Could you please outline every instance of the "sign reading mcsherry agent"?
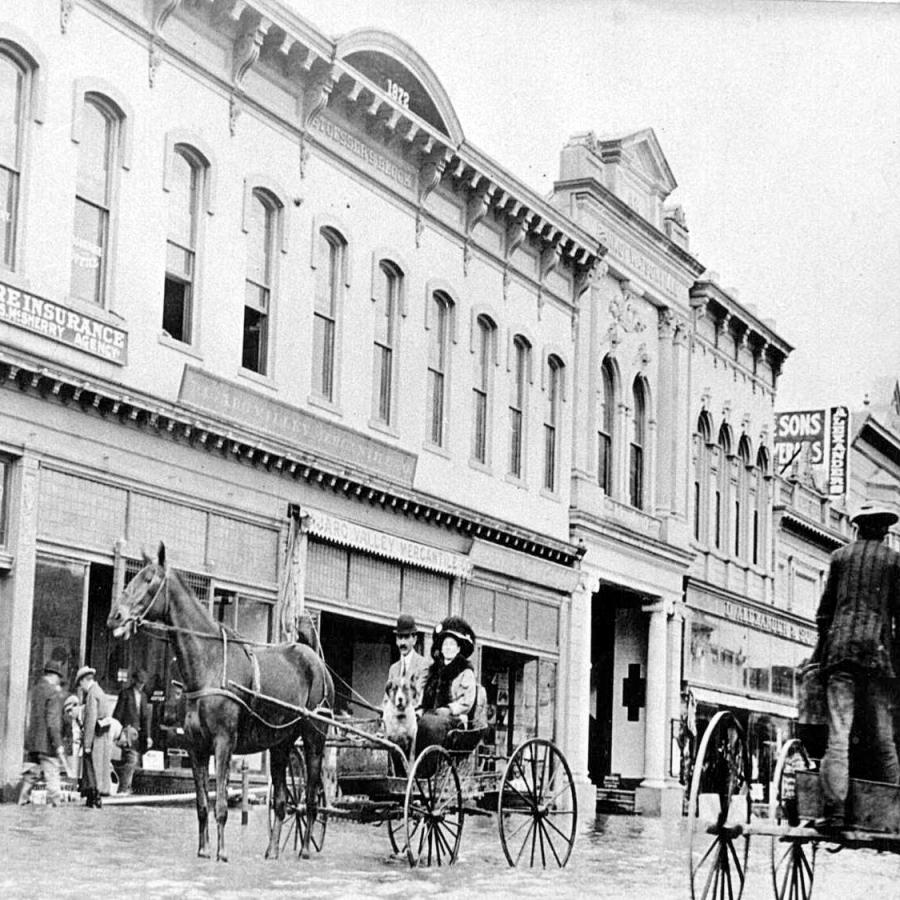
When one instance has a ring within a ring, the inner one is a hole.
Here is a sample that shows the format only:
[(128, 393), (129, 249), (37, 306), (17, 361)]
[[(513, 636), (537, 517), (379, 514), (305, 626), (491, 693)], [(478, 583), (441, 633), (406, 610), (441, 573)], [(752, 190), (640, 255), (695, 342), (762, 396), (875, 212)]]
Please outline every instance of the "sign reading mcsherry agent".
[(36, 296), (0, 281), (0, 321), (44, 336), (56, 341), (117, 364), (125, 365), (127, 361), (127, 332), (51, 301)]

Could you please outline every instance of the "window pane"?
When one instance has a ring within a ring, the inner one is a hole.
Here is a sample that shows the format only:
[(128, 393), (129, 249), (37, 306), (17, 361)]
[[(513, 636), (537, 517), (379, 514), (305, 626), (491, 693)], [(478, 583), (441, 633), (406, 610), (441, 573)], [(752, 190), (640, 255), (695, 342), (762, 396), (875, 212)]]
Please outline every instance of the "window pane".
[(433, 297), (433, 322), (430, 330), (431, 336), (429, 347), (429, 367), (440, 372), (444, 372), (446, 333), (447, 308), (439, 298)]
[(380, 421), (386, 423), (390, 422), (392, 382), (391, 372), (392, 362), (392, 353), (389, 348), (376, 345), (374, 356), (374, 373), (373, 377), (374, 397), (373, 403), (375, 418)]
[(169, 240), (187, 248), (194, 248), (197, 201), (198, 177), (198, 168), (190, 163), (187, 158), (177, 151), (174, 155), (170, 175), (169, 206)]
[(100, 291), (104, 252), (105, 248), (107, 215), (106, 211), (76, 198), (72, 260), (71, 292), (74, 296), (87, 302), (99, 303), (101, 299)]
[(608, 494), (610, 493), (611, 481), (611, 441), (609, 435), (598, 433), (598, 485)]
[(263, 375), (266, 374), (267, 319), (266, 315), (255, 309), (245, 305), (244, 315), (242, 361), (242, 366), (247, 369)]
[(0, 545), (5, 545), (7, 541), (7, 499), (9, 488), (9, 482), (11, 467), (9, 461), (0, 458)]
[(521, 477), (522, 443), (522, 413), (516, 409), (510, 408), (510, 442), (509, 473), (517, 477)]
[(258, 195), (254, 193), (251, 198), (250, 207), (247, 219), (248, 239), (247, 278), (263, 286), (269, 286), (273, 217), (272, 211)]
[(381, 283), (376, 289), (375, 333), (374, 339), (377, 343), (387, 346), (393, 346), (393, 328), (395, 303), (399, 278), (382, 264), (380, 268), (380, 279)]
[(18, 178), (17, 174), (4, 168), (0, 168), (0, 262), (7, 267), (13, 266), (15, 247), (15, 232), (18, 186)]
[(473, 394), (474, 413), (473, 434), (473, 458), (480, 462), (486, 462), (486, 443), (487, 397), (483, 391), (475, 390)]
[(167, 251), (166, 268), (167, 272), (188, 281), (192, 280), (193, 272), (193, 253), (170, 241), (167, 245)]
[(270, 640), (270, 634), (272, 611), (272, 605), (264, 602), (255, 600), (241, 595), (239, 599), (237, 628), (241, 635), (249, 640), (264, 643)]
[(108, 178), (110, 162), (110, 146), (112, 123), (94, 103), (86, 102), (82, 112), (82, 129), (78, 157), (76, 192), (80, 197), (90, 200), (99, 206), (106, 206), (108, 202)]
[(428, 375), (428, 385), (431, 415), (430, 440), (436, 445), (441, 446), (443, 442), (443, 420), (444, 390), (444, 379), (442, 374), (430, 369)]
[(268, 305), (269, 291), (263, 287), (250, 281), (245, 281), (245, 305), (254, 309), (261, 313), (266, 313), (268, 309)]
[(337, 284), (336, 275), (338, 264), (338, 249), (325, 235), (320, 234), (319, 239), (320, 243), (316, 281), (315, 306), (316, 311), (333, 318), (335, 309), (335, 297)]
[(551, 425), (545, 423), (545, 460), (544, 487), (548, 490), (555, 491), (556, 451), (556, 429)]
[(630, 504), (634, 507), (639, 509), (643, 508), (643, 449), (638, 445), (632, 443), (630, 458)]
[(313, 388), (315, 392), (328, 400), (332, 400), (333, 384), (334, 333), (334, 322), (318, 314), (314, 318), (314, 355)]
[(0, 56), (0, 163), (9, 167), (17, 169), (19, 164), (19, 132), (21, 125), (22, 72), (10, 59)]
[(175, 340), (190, 343), (190, 285), (167, 276), (164, 287), (163, 330)]

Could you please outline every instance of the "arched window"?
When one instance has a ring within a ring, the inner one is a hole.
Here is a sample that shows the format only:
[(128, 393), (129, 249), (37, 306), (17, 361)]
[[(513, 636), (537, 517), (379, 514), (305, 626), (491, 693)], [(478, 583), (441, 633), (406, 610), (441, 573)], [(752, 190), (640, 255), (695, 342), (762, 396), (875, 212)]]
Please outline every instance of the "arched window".
[(600, 388), (597, 431), (598, 437), (598, 484), (608, 496), (612, 493), (613, 477), (613, 461), (616, 384), (614, 367), (610, 359), (605, 357), (601, 366), (601, 384)]
[(697, 424), (697, 443), (696, 456), (694, 464), (694, 488), (693, 492), (694, 510), (694, 536), (698, 541), (703, 539), (708, 520), (708, 506), (707, 502), (709, 485), (710, 467), (710, 453), (709, 446), (712, 440), (712, 433), (713, 425), (708, 413), (704, 409), (700, 414)]
[(176, 145), (171, 161), (168, 177), (168, 232), (162, 320), (162, 329), (173, 339), (188, 344), (193, 343), (198, 221), (203, 179), (205, 175), (205, 168), (198, 155), (185, 145)]
[(490, 433), (489, 424), (490, 419), (492, 379), (491, 374), (496, 327), (492, 320), (485, 315), (477, 316), (473, 345), (474, 358), (472, 395), (473, 407), (472, 459), (483, 464), (487, 464)]
[(338, 320), (342, 296), (343, 274), (345, 264), (346, 242), (337, 232), (329, 228), (324, 228), (319, 231), (318, 239), (319, 243), (317, 259), (313, 340), (313, 362), (312, 387), (314, 395), (330, 403), (334, 402), (335, 380), (335, 360)]
[(729, 458), (732, 452), (731, 432), (727, 424), (723, 423), (719, 430), (717, 442), (718, 450), (717, 475), (715, 491), (714, 514), (714, 546), (718, 549), (725, 548), (727, 525), (725, 518), (728, 500), (729, 474)]
[(767, 448), (763, 446), (759, 449), (756, 459), (755, 484), (755, 502), (753, 510), (753, 515), (751, 539), (751, 560), (754, 565), (762, 565), (765, 569), (765, 560), (763, 554), (763, 549), (765, 545), (765, 517), (768, 507), (768, 483), (770, 460)]
[(736, 489), (733, 504), (733, 547), (735, 557), (740, 558), (746, 556), (747, 540), (745, 533), (744, 518), (750, 507), (750, 493), (748, 484), (752, 453), (750, 442), (746, 435), (742, 435), (738, 447), (738, 465)]
[(256, 189), (250, 193), (245, 225), (248, 243), (242, 352), (242, 368), (263, 375), (267, 375), (269, 366), (269, 328), (272, 303), (274, 252), (276, 228), (277, 205), (268, 192)]
[(646, 389), (643, 378), (639, 377), (634, 380), (633, 391), (633, 411), (629, 461), (629, 502), (635, 508), (642, 509), (644, 505), (644, 478), (645, 454), (647, 435), (647, 416)]
[(0, 264), (8, 268), (13, 268), (15, 264), (20, 186), (22, 167), (22, 142), (25, 99), (27, 95), (26, 82), (30, 74), (11, 56), (0, 50), (0, 218)]
[(373, 418), (386, 426), (393, 422), (393, 387), (395, 359), (396, 326), (401, 294), (402, 272), (395, 264), (387, 260), (381, 260), (376, 271), (373, 298), (375, 306), (373, 381)]
[(428, 349), (428, 371), (427, 375), (429, 439), (434, 446), (443, 447), (445, 438), (445, 417), (446, 381), (448, 374), (451, 301), (447, 295), (437, 290), (431, 296), (430, 324), (430, 337)]
[(86, 93), (81, 116), (76, 186), (71, 277), (71, 292), (73, 296), (88, 303), (104, 305), (109, 246), (112, 196), (112, 174), (115, 170), (120, 122), (111, 106), (98, 94)]
[(516, 335), (513, 341), (512, 354), (512, 378), (510, 384), (509, 415), (510, 439), (508, 473), (516, 478), (522, 478), (523, 472), (524, 438), (525, 430), (525, 413), (527, 406), (527, 392), (529, 377), (531, 347), (527, 339), (520, 335)]
[(550, 354), (547, 359), (546, 392), (544, 410), (544, 473), (543, 488), (554, 493), (557, 489), (558, 469), (558, 435), (562, 396), (564, 363), (555, 355)]

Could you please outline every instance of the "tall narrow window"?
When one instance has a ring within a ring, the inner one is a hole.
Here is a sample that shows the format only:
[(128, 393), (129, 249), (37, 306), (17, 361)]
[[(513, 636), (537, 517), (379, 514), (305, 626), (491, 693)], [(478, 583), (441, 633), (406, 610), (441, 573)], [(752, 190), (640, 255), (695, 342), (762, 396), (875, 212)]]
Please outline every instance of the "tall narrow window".
[(313, 370), (312, 385), (314, 394), (330, 403), (334, 401), (335, 351), (337, 317), (343, 266), (344, 244), (338, 235), (324, 228), (319, 234), (319, 245), (315, 297), (313, 348)]
[(707, 411), (702, 410), (697, 421), (696, 448), (694, 463), (694, 536), (698, 541), (708, 539), (709, 529), (709, 500), (711, 464), (711, 445), (713, 424)]
[(612, 493), (613, 475), (613, 435), (615, 411), (615, 388), (614, 373), (611, 362), (607, 356), (601, 366), (601, 386), (599, 398), (598, 425), (598, 484), (608, 496)]
[(0, 54), (0, 264), (11, 269), (15, 264), (19, 189), (21, 171), (23, 103), (25, 75), (20, 66), (7, 56)]
[(701, 535), (701, 485), (699, 481), (695, 479), (694, 484), (694, 508), (693, 529), (695, 539), (699, 540)]
[(510, 437), (508, 470), (510, 475), (520, 479), (523, 473), (524, 429), (524, 414), (526, 406), (530, 348), (528, 343), (521, 335), (517, 335), (513, 342), (513, 352), (512, 379), (510, 385), (509, 416)]
[(174, 339), (188, 344), (192, 344), (193, 308), (195, 273), (197, 219), (199, 188), (202, 171), (198, 163), (182, 148), (176, 148), (172, 159), (168, 200), (168, 233), (162, 321), (162, 329)]
[(8, 540), (8, 531), (7, 526), (9, 482), (12, 465), (10, 460), (0, 456), (0, 546), (6, 545)]
[(543, 486), (546, 490), (555, 492), (557, 487), (558, 429), (559, 425), (562, 383), (562, 362), (555, 356), (549, 356), (547, 363), (547, 376), (544, 422), (544, 473)]
[(747, 540), (745, 535), (744, 518), (755, 492), (750, 490), (749, 481), (752, 449), (747, 435), (742, 435), (738, 445), (738, 465), (736, 481), (734, 485), (735, 494), (734, 501), (734, 533), (733, 537), (734, 555), (739, 558), (747, 555)]
[(398, 307), (401, 275), (398, 269), (389, 262), (383, 260), (379, 263), (374, 294), (375, 306), (373, 381), (373, 417), (377, 421), (389, 426), (392, 420), (394, 350), (396, 312)]
[(77, 168), (71, 279), (71, 292), (73, 296), (88, 303), (103, 305), (109, 241), (109, 226), (111, 203), (111, 175), (118, 122), (98, 99), (87, 94), (82, 112)]
[(428, 354), (428, 367), (427, 382), (429, 413), (429, 438), (431, 443), (438, 446), (444, 446), (444, 421), (447, 357), (447, 347), (449, 331), (449, 317), (450, 309), (449, 302), (441, 293), (434, 293), (430, 301), (432, 305)]
[(643, 381), (639, 378), (634, 381), (633, 394), (633, 408), (632, 431), (630, 446), (629, 473), (629, 495), (630, 503), (634, 508), (642, 509), (644, 504), (644, 465), (646, 434), (646, 399)]
[(248, 248), (243, 331), (242, 368), (266, 376), (268, 369), (269, 318), (271, 302), (275, 209), (263, 192), (253, 191), (250, 196), (246, 224)]
[(494, 328), (493, 323), (484, 316), (479, 316), (476, 323), (476, 330), (474, 338), (473, 407), (472, 458), (479, 463), (487, 463), (488, 455), (489, 432), (488, 425), (490, 408), (491, 356)]
[(714, 542), (717, 549), (721, 549), (722, 543), (722, 496), (721, 491), (717, 489), (715, 492), (715, 511), (714, 534)]
[(728, 545), (727, 533), (728, 525), (727, 521), (731, 492), (731, 456), (733, 447), (730, 428), (723, 422), (718, 435), (718, 450), (716, 500), (715, 548), (727, 551)]
[(754, 509), (753, 514), (752, 539), (752, 561), (754, 565), (758, 565), (759, 561), (759, 511)]

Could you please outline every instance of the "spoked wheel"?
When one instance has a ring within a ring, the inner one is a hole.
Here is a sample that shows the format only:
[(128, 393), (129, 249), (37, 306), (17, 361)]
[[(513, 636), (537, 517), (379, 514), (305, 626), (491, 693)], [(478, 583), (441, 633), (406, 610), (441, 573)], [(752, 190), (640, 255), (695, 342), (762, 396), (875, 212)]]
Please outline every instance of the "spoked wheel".
[[(300, 747), (292, 747), (285, 773), (286, 787), (285, 818), (282, 828), (280, 851), (283, 852), (290, 847), (295, 853), (299, 853), (307, 826), (306, 791), (306, 771), (305, 758)], [(318, 807), (310, 838), (310, 845), (316, 852), (320, 852), (323, 846), (327, 824), (327, 813), (323, 812), (326, 804), (324, 790), (320, 784), (317, 797)], [(274, 787), (270, 781), (268, 795), (268, 821), (270, 833), (274, 825)]]
[(714, 717), (705, 731), (695, 762), (689, 799), (688, 824), (690, 841), (689, 860), (692, 900), (739, 900), (744, 888), (750, 840), (743, 827), (749, 823), (751, 810), (749, 753), (743, 730), (731, 711), (721, 711)]
[(384, 820), (393, 854), (398, 856), (401, 852), (405, 852), (406, 846), (405, 838), (406, 834), (405, 825), (405, 820), (403, 817)]
[(531, 739), (520, 745), (507, 763), (500, 786), (498, 801), (498, 823), (502, 848), (510, 866), (564, 867), (568, 861), (575, 841), (577, 814), (577, 803), (574, 782), (566, 759), (552, 742), (542, 739)]
[[(783, 840), (773, 837), (771, 841), (771, 869), (776, 900), (810, 900), (812, 894), (817, 842), (787, 839)], [(776, 766), (770, 803), (770, 818), (776, 825), (795, 826), (800, 824), (797, 808), (795, 772), (814, 768), (800, 740), (791, 739), (782, 746)]]
[(422, 752), (414, 763), (409, 776), (405, 798), (404, 811), (406, 851), (410, 866), (452, 865), (456, 860), (461, 839), (464, 817), (459, 777), (451, 757), (441, 746), (431, 746)]

